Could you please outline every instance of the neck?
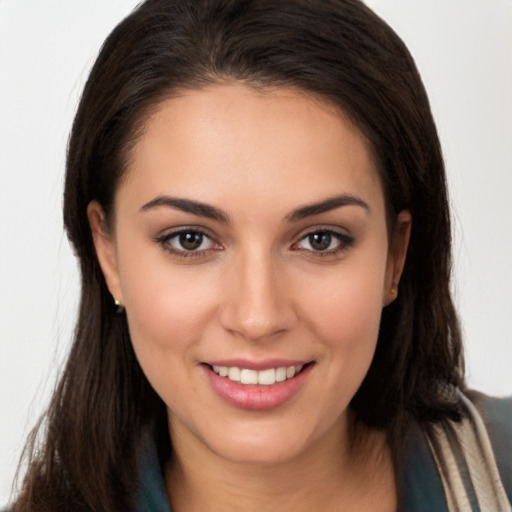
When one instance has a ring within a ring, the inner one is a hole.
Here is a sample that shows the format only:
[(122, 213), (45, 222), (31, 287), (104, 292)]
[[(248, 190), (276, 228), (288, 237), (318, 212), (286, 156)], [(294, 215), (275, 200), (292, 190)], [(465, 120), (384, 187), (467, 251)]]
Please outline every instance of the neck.
[(394, 474), (390, 452), (384, 434), (359, 426), (353, 430), (346, 420), (333, 428), (306, 450), (290, 460), (273, 464), (257, 464), (230, 461), (212, 452), (188, 432), (172, 431), (174, 454), (166, 469), (166, 485), (171, 500), (173, 512), (203, 512), (209, 510), (259, 512), (263, 510), (273, 510), (301, 512), (314, 510), (335, 511), (346, 509), (353, 511), (363, 510), (396, 511), (396, 494)]

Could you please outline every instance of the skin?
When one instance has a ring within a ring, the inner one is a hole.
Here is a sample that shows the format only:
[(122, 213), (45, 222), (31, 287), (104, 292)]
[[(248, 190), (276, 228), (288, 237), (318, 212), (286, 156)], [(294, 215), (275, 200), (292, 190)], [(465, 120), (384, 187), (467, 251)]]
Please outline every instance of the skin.
[[(299, 92), (283, 89), (258, 91), (241, 84), (231, 83), (190, 91), (164, 101), (152, 115), (133, 150), (124, 178), (116, 194), (113, 224), (107, 227), (100, 204), (90, 203), (88, 213), (98, 256), (111, 294), (125, 307), (134, 349), (148, 379), (168, 407), (170, 433), (176, 455), (166, 469), (166, 481), (175, 511), (205, 510), (214, 502), (217, 510), (340, 510), (343, 505), (353, 510), (396, 510), (396, 492), (390, 453), (383, 433), (358, 428), (364, 443), (355, 450), (349, 427), (353, 421), (348, 405), (365, 376), (374, 354), (382, 308), (395, 298), (394, 291), (403, 269), (411, 222), (409, 212), (400, 212), (394, 232), (388, 234), (383, 191), (368, 141), (344, 115), (328, 104)], [(215, 393), (205, 375), (203, 362), (238, 357), (258, 361), (274, 357), (313, 362), (302, 388), (284, 404), (268, 410), (246, 410), (229, 404)], [(198, 201), (222, 210), (229, 222), (209, 218), (166, 205), (147, 204), (163, 196)], [(299, 208), (337, 196), (356, 198), (361, 204), (347, 204), (298, 219), (289, 216)], [(184, 249), (174, 231), (182, 229), (207, 233), (198, 251)], [(312, 245), (311, 233), (333, 233), (327, 251)]]

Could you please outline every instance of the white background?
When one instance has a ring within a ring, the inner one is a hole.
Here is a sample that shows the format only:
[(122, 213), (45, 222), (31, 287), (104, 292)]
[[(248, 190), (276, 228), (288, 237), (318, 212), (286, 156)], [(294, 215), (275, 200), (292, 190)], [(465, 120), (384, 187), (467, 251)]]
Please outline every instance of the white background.
[[(61, 196), (66, 140), (82, 85), (102, 41), (115, 24), (137, 3), (133, 0), (0, 0), (0, 505), (7, 502), (16, 464), (24, 439), (44, 407), (70, 340), (78, 294), (75, 264), (61, 227)], [(427, 87), (444, 148), (453, 205), (455, 248), (455, 299), (460, 311), (465, 337), (469, 385), (496, 396), (512, 393), (512, 91), (512, 0), (371, 0), (367, 2), (396, 29), (411, 49)]]

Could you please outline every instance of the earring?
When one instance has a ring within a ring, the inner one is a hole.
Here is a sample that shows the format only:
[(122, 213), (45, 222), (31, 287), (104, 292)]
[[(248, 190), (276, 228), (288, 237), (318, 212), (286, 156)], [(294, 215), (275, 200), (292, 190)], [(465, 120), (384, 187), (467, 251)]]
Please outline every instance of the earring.
[(397, 297), (398, 295), (398, 290), (396, 285), (394, 283), (391, 288), (389, 293), (390, 297), (390, 300), (387, 301), (385, 305), (386, 306), (390, 305)]
[(116, 299), (114, 299), (114, 303), (116, 307), (116, 312), (118, 313), (122, 313), (124, 310), (124, 306)]

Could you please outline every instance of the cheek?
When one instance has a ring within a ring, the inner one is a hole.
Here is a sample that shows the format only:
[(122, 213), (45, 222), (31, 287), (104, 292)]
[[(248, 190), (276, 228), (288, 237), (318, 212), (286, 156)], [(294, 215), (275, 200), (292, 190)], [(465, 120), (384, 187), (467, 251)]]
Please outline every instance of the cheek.
[(185, 279), (181, 279), (177, 276), (169, 276), (156, 272), (145, 272), (140, 277), (128, 278), (125, 295), (126, 306), (131, 325), (136, 332), (145, 333), (144, 337), (150, 343), (167, 345), (170, 337), (175, 338), (180, 329), (191, 327), (200, 323), (200, 314), (205, 298), (203, 294), (203, 288)]
[(382, 301), (385, 278), (385, 261), (382, 257), (374, 260), (368, 259), (362, 260), (353, 265), (342, 266), (334, 272), (330, 273), (329, 277), (321, 280), (312, 278), (306, 288), (309, 294), (304, 294), (303, 307), (305, 312), (309, 311), (308, 315), (312, 320), (316, 318), (321, 319), (317, 327), (322, 329), (322, 325), (334, 335), (343, 336), (353, 334), (378, 331), (382, 307)]
[(329, 303), (325, 305), (323, 326), (317, 325), (317, 331), (322, 335), (325, 360), (327, 364), (323, 365), (323, 399), (319, 399), (327, 412), (326, 421), (328, 425), (335, 420), (347, 407), (361, 385), (367, 374), (374, 356), (379, 329), (380, 319), (380, 308), (370, 308), (366, 297), (354, 295), (349, 299), (340, 296), (337, 308), (330, 307)]
[(316, 332), (327, 347), (330, 359), (343, 367), (344, 376), (359, 374), (362, 370), (365, 374), (373, 356), (378, 336), (381, 314), (381, 307), (378, 293), (361, 293), (361, 287), (355, 287), (352, 294), (348, 285), (343, 292), (335, 293), (330, 297), (324, 297), (324, 301), (320, 299), (316, 302), (316, 313), (311, 309), (311, 313), (315, 314), (316, 320), (312, 320)]
[(385, 266), (380, 258), (375, 264), (370, 261), (340, 269), (328, 279), (322, 280), (321, 285), (319, 280), (312, 280), (307, 288), (310, 293), (304, 295), (301, 307), (303, 317), (307, 319), (310, 332), (314, 332), (327, 350), (327, 356), (334, 364), (330, 366), (333, 373), (331, 382), (338, 382), (340, 378), (347, 384), (355, 386), (354, 392), (366, 374), (374, 353), (378, 336), (382, 310), (382, 298), (385, 275)]
[(170, 409), (177, 412), (186, 410), (186, 403), (194, 400), (197, 384), (193, 371), (196, 366), (197, 347), (201, 345), (208, 324), (214, 309), (212, 287), (206, 286), (204, 282), (194, 277), (188, 272), (173, 272), (168, 265), (153, 265), (149, 270), (128, 273), (130, 269), (126, 266), (125, 293), (126, 312), (132, 344), (141, 368), (154, 389)]
[(169, 264), (165, 255), (149, 256), (143, 252), (125, 251), (119, 266), (128, 323), (133, 346), (141, 365), (148, 376), (162, 372), (172, 364), (175, 372), (185, 367), (182, 363), (193, 358), (192, 349), (200, 340), (205, 327), (214, 313), (215, 288), (199, 278), (201, 274), (186, 266), (176, 268)]

